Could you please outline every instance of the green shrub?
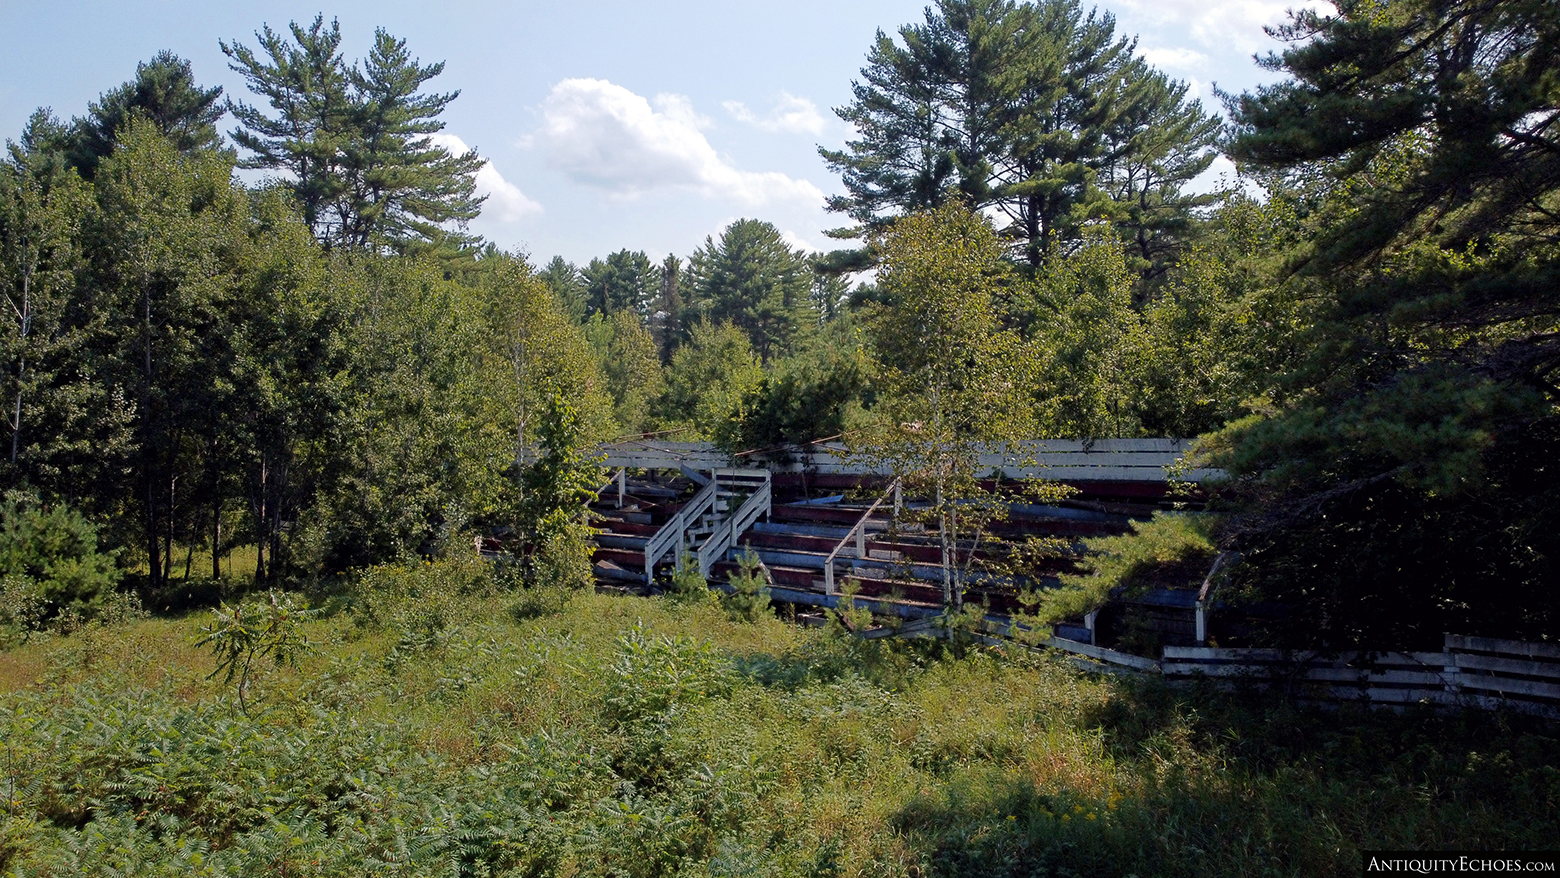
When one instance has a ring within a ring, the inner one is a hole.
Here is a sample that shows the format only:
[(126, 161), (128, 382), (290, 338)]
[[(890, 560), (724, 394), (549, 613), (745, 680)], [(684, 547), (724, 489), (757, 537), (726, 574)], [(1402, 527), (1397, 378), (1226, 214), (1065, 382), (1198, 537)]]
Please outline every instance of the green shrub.
[(671, 578), (670, 585), (664, 594), (676, 603), (695, 604), (709, 602), (713, 596), (708, 583), (700, 570), (697, 558), (685, 552), (679, 562)]
[(739, 572), (730, 576), (729, 581), (731, 592), (723, 596), (721, 602), (729, 617), (736, 621), (754, 622), (769, 610), (771, 600), (768, 585), (763, 573), (761, 561), (751, 548), (747, 548), (737, 558)]
[[(7, 594), (16, 593), (16, 601), (25, 590), (42, 602), (42, 616), (33, 623), (41, 622), (71, 608), (87, 618), (94, 617), (105, 600), (113, 593), (121, 577), (114, 552), (99, 552), (97, 529), (79, 513), (65, 505), (43, 506), (32, 498), (11, 493), (0, 504), (0, 577), (19, 577), (36, 584), (31, 590), (19, 584), (7, 587)], [(18, 605), (11, 621), (26, 611)]]
[(272, 590), (264, 600), (250, 600), (233, 607), (225, 605), (213, 611), (213, 619), (196, 645), (208, 646), (216, 659), (216, 666), (209, 677), (223, 676), (225, 685), (237, 682), (237, 694), (241, 708), (248, 714), (246, 695), (255, 659), (269, 658), (278, 667), (296, 664), (299, 657), (310, 648), (301, 626), (304, 621), (316, 614), (292, 595)]
[(619, 637), (617, 657), (608, 667), (609, 685), (605, 700), (606, 714), (609, 720), (622, 728), (729, 693), (735, 681), (728, 661), (706, 641), (652, 634), (641, 624), (636, 624), (630, 631)]
[(441, 561), (428, 560), (377, 565), (356, 571), (350, 590), (350, 609), (359, 627), (378, 630), (426, 627), (420, 619), (451, 617), (462, 604), (457, 598), (486, 596), (496, 591), (504, 574), (502, 568), (471, 555), (463, 554)]

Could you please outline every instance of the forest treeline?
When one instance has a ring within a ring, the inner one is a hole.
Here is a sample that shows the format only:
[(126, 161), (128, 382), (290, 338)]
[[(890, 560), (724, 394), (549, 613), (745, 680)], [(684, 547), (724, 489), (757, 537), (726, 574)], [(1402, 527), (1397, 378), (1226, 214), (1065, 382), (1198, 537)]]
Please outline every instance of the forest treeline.
[[(1199, 436), (1202, 459), (1232, 474), (1216, 498), (1218, 547), (1232, 554), (1230, 595), (1291, 606), (1290, 642), (1384, 646), (1447, 630), (1534, 638), (1554, 628), (1556, 369), (1557, 54), (1560, 26), (1541, 2), (1343, 2), (1332, 16), (1300, 11), (1278, 34), (1289, 46), (1263, 63), (1288, 79), (1225, 100), (1224, 121), (1146, 62), (1108, 16), (1070, 1), (942, 0), (919, 22), (879, 36), (844, 108), (857, 138), (821, 155), (843, 180), (835, 252), (802, 253), (762, 219), (740, 219), (687, 255), (620, 250), (580, 265), (499, 251), (464, 228), (479, 211), (476, 154), (453, 155), (430, 141), (455, 94), (423, 90), (440, 73), (382, 30), (364, 60), (343, 58), (338, 27), (322, 19), (221, 46), (253, 92), (251, 104), (198, 85), (188, 63), (164, 52), (68, 122), (40, 110), (0, 167), (0, 269), (10, 305), (4, 332), (8, 510), (72, 508), (154, 593), (201, 553), (218, 579), (227, 547), (258, 546), (257, 581), (327, 576), (387, 559), (436, 554), (480, 532), (508, 540), (543, 577), (578, 576), (593, 443), (650, 432), (746, 452), (921, 423), (919, 400), (949, 400), (951, 434), (963, 439), (1014, 431), (1040, 438)], [(98, 600), (103, 577), (42, 571), (57, 606)], [(1243, 174), (1220, 190), (1192, 184), (1223, 151)], [(240, 183), (237, 167), (271, 172), (262, 184)]]

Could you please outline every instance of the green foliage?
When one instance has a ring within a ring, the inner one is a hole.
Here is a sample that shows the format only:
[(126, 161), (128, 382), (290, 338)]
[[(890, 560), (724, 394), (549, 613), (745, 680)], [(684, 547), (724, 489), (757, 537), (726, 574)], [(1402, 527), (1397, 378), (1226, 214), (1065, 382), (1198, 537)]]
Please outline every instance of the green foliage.
[(222, 87), (204, 88), (195, 83), (190, 63), (167, 50), (155, 54), (151, 61), (138, 64), (135, 79), (101, 95), (98, 101), (91, 104), (85, 117), (74, 119), (59, 141), (48, 145), (62, 152), (69, 163), (86, 179), (93, 179), (100, 162), (113, 152), (119, 135), (133, 118), (150, 122), (184, 154), (220, 148), (221, 136), (216, 126), (227, 110), (220, 102)]
[(0, 576), (4, 576), (11, 624), (31, 627), (68, 609), (90, 618), (105, 605), (122, 576), (114, 552), (99, 552), (97, 528), (71, 507), (59, 504), (47, 506), (33, 498), (9, 494), (0, 505)]
[[(81, 452), (87, 436), (100, 440), (99, 450), (112, 449), (120, 418), (102, 389), (69, 367), (83, 352), (92, 318), (84, 319), (71, 307), (83, 261), (81, 226), (91, 208), (91, 192), (58, 156), (35, 144), (36, 137), (24, 137), (24, 144), (8, 143), (4, 161), (0, 163), (0, 286), (9, 305), (0, 342), (5, 368), (0, 384), (10, 413), (6, 425), (11, 436), (4, 470), (11, 479), (46, 488)], [(39, 113), (28, 126), (31, 135), (48, 120)]]
[[(1211, 163), (1218, 125), (1187, 92), (1185, 84), (1171, 82), (1134, 55), (1132, 40), (1116, 36), (1114, 16), (1082, 11), (1076, 0), (1016, 3), (999, 0), (943, 0), (925, 11), (925, 24), (901, 26), (897, 40), (879, 31), (851, 103), (837, 112), (859, 133), (842, 151), (819, 150), (831, 167), (840, 172), (847, 194), (830, 198), (829, 206), (870, 230), (880, 230), (896, 215), (931, 209), (956, 199), (996, 212), (1004, 220), (1003, 234), (1031, 267), (1067, 249), (1084, 223), (1103, 217), (1115, 219), (1136, 245), (1134, 267), (1152, 275), (1163, 269), (1187, 238), (1193, 211), (1211, 199), (1183, 194), (1180, 190)], [(835, 233), (858, 235), (862, 228)]]
[(539, 279), (545, 284), (564, 313), (575, 323), (582, 323), (587, 315), (586, 290), (578, 268), (560, 256), (554, 256), (538, 274)]
[(1087, 231), (1081, 245), (1065, 259), (1052, 260), (1038, 272), (1028, 306), (1033, 340), (1041, 355), (1033, 387), (1040, 435), (1049, 438), (1133, 437), (1139, 430), (1133, 403), (1137, 390), (1131, 374), (1137, 362), (1142, 319), (1131, 307), (1133, 276), (1126, 264), (1122, 247), (1108, 227)]
[(793, 449), (786, 447), (840, 435), (863, 421), (862, 399), (869, 390), (870, 364), (858, 333), (850, 320), (842, 319), (825, 326), (811, 341), (794, 355), (774, 363), (758, 383), (747, 391), (732, 416), (718, 424), (711, 437), (716, 445), (731, 452), (772, 449), (761, 456), (781, 460), (790, 458)]
[(760, 360), (766, 364), (792, 351), (817, 322), (810, 295), (811, 270), (802, 254), (792, 250), (772, 223), (742, 218), (728, 225), (717, 242), (711, 237), (690, 257), (688, 273), (688, 309), (692, 318), (715, 324), (730, 323), (745, 332)]
[(484, 161), (471, 150), (457, 155), (430, 138), (445, 126), (436, 120), (459, 93), (422, 94), (424, 83), (443, 72), (443, 62), (422, 66), (408, 54), (405, 43), (378, 28), (368, 58), (350, 67), (340, 54), (341, 31), (334, 20), (327, 29), (321, 15), (307, 28), (291, 23), (291, 40), (266, 26), (255, 34), (261, 55), (238, 42), (220, 44), (233, 70), (243, 76), (253, 92), (266, 99), (275, 115), (270, 117), (257, 107), (239, 102), (231, 107), (241, 126), (232, 133), (239, 146), (252, 153), (243, 166), (288, 173), (286, 183), (314, 236), (326, 247), (354, 250), (389, 248), (404, 252), (471, 242), (459, 230), (479, 214), (484, 196), (474, 195), (475, 176)]
[(587, 520), (587, 503), (595, 496), (600, 476), (597, 460), (588, 454), (583, 438), (583, 428), (577, 412), (562, 396), (553, 396), (536, 424), (540, 455), (520, 473), (519, 531), (525, 535), (527, 559), (532, 566), (531, 581), (537, 585), (566, 588), (584, 588), (592, 583), (589, 539), (592, 533)]
[(959, 539), (979, 533), (984, 519), (1004, 509), (979, 486), (978, 456), (989, 444), (1030, 439), (1033, 429), (1032, 409), (1025, 398), (1034, 378), (1034, 348), (998, 322), (997, 293), (1011, 272), (994, 229), (985, 218), (957, 204), (900, 219), (881, 241), (879, 289), (887, 302), (871, 311), (868, 327), (880, 395), (874, 424), (851, 442), (868, 461), (888, 466), (910, 494), (931, 497), (927, 520), (935, 523), (942, 552), (944, 604), (953, 611), (962, 603), (964, 575), (974, 553), (958, 558)]
[(764, 372), (754, 355), (745, 333), (730, 324), (697, 323), (693, 326), (689, 342), (677, 350), (665, 375), (665, 390), (654, 406), (656, 422), (664, 428), (680, 428), (703, 437), (715, 436), (737, 413), (744, 397), (762, 381)]
[[(1370, 649), (1422, 642), (1436, 623), (1455, 629), (1500, 621), (1504, 637), (1535, 630), (1553, 611), (1535, 583), (1551, 576), (1553, 557), (1546, 541), (1510, 535), (1545, 533), (1549, 516), (1508, 462), (1553, 457), (1557, 398), (1556, 212), (1560, 181), (1556, 135), (1556, 20), (1542, 3), (1347, 3), (1334, 16), (1298, 10), (1278, 35), (1298, 40), (1267, 65), (1290, 78), (1229, 100), (1235, 129), (1229, 149), (1301, 215), (1299, 239), (1289, 242), (1287, 295), (1309, 300), (1310, 325), (1296, 339), (1301, 355), (1285, 365), (1274, 397), (1206, 442), (1210, 460), (1236, 475), (1230, 494), (1240, 512), (1231, 545), (1247, 553), (1249, 580), (1266, 599), (1301, 608), (1317, 626), (1311, 635), (1296, 626), (1285, 635), (1343, 646), (1370, 631), (1385, 637)], [(1480, 582), (1514, 583), (1510, 591), (1479, 591)], [(1492, 547), (1466, 557), (1460, 546)], [(1526, 607), (1499, 605), (1520, 594)]]
[(708, 582), (700, 571), (697, 558), (685, 552), (679, 560), (671, 577), (670, 584), (665, 593), (673, 601), (684, 604), (698, 604), (711, 602), (714, 597)]
[(0, 648), (7, 648), (17, 642), (25, 642), (42, 629), (49, 609), (48, 603), (39, 584), (30, 578), (14, 574), (4, 576), (0, 581)]
[(1216, 555), (1211, 522), (1206, 515), (1179, 513), (1156, 513), (1150, 521), (1132, 523), (1130, 534), (1086, 539), (1079, 564), (1087, 573), (1063, 573), (1060, 587), (1037, 592), (1036, 618), (1044, 624), (1078, 617), (1102, 607), (1110, 598), (1123, 594), (1131, 595), (1155, 587), (1200, 587)]
[(1137, 388), (1136, 415), (1145, 436), (1194, 436), (1214, 431), (1282, 393), (1278, 375), (1302, 359), (1304, 333), (1311, 322), (1314, 303), (1285, 289), (1278, 264), (1298, 235), (1295, 192), (1272, 191), (1265, 202), (1231, 196), (1209, 217), (1207, 238), (1184, 252), (1157, 295), (1142, 308), (1141, 339), (1131, 374)]
[(705, 701), (729, 695), (736, 681), (727, 661), (706, 641), (655, 634), (638, 624), (619, 638), (617, 656), (606, 668), (609, 678), (603, 701), (606, 718), (616, 726), (628, 728), (678, 710), (688, 710)]
[(1284, 606), (1289, 612), (1259, 620), (1259, 636), (1265, 641), (1299, 648), (1348, 649), (1394, 644), (1413, 649), (1436, 649), (1444, 632), (1478, 631), (1484, 636), (1539, 640), (1560, 620), (1560, 596), (1553, 587), (1552, 560), (1560, 556), (1560, 517), (1552, 500), (1558, 485), (1550, 461), (1556, 439), (1552, 424), (1515, 431), (1499, 439), (1481, 455), (1482, 484), (1447, 493), (1429, 492), (1386, 478), (1320, 498), (1304, 515), (1282, 499), (1268, 508), (1283, 526), (1255, 528), (1272, 520), (1235, 521), (1252, 529), (1238, 533), (1243, 560), (1234, 570), (1225, 598)]
[[(271, 673), (251, 716), (227, 708), (190, 636), (203, 620), (153, 621), (100, 633), (92, 667), (75, 663), (79, 645), (62, 639), (24, 649), (47, 668), (36, 682), (5, 677), (0, 695), (0, 870), (22, 874), (378, 874), (769, 875), (1031, 875), (1038, 864), (1064, 875), (1356, 875), (1360, 848), (1540, 849), (1558, 832), (1557, 746), (1550, 728), (1517, 716), (1300, 710), (1290, 703), (1079, 674), (1063, 661), (979, 651), (935, 657), (932, 644), (835, 638), (773, 620), (730, 622), (719, 609), (579, 593), (560, 614), (516, 622), (495, 611), (508, 597), (443, 596), (450, 619), (434, 648), (401, 649), (399, 628), (342, 638), (342, 619), (314, 618), (302, 623), (317, 652), (300, 656), (301, 673)], [(434, 564), (395, 573), (409, 582), (447, 576)]]
[(271, 590), (265, 599), (248, 601), (232, 607), (225, 605), (213, 611), (211, 623), (203, 629), (205, 635), (196, 644), (210, 649), (217, 664), (210, 677), (222, 675), (224, 684), (233, 684), (236, 679), (239, 704), (246, 714), (249, 710), (246, 698), (255, 659), (270, 658), (276, 667), (295, 666), (300, 656), (311, 648), (301, 624), (317, 611), (312, 611), (290, 594)]
[(660, 288), (658, 273), (647, 255), (641, 251), (630, 251), (625, 249), (610, 254), (605, 260), (593, 259), (579, 272), (584, 289), (588, 315), (600, 314), (605, 320), (621, 310), (643, 318), (653, 310), (650, 306)]
[(662, 371), (655, 339), (638, 316), (628, 311), (619, 311), (612, 314), (610, 321), (611, 334), (602, 364), (608, 392), (613, 396), (615, 418), (621, 430), (632, 433), (647, 430), (650, 402), (661, 393)]
[(723, 594), (720, 601), (729, 618), (735, 621), (753, 622), (770, 611), (770, 592), (767, 579), (758, 556), (751, 548), (746, 548), (735, 558), (740, 569), (729, 576), (728, 581), (731, 591)]

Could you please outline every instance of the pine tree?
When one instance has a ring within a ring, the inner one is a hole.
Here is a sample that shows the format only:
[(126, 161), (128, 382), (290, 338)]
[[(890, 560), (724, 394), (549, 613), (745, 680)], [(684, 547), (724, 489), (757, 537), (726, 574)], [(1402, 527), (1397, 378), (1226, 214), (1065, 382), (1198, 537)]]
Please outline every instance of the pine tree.
[(610, 254), (605, 260), (593, 259), (580, 273), (586, 291), (587, 311), (589, 315), (601, 314), (607, 317), (621, 310), (628, 310), (644, 319), (650, 312), (650, 305), (659, 287), (657, 273), (648, 256), (643, 251), (629, 251), (625, 249)]
[(576, 323), (583, 323), (588, 313), (586, 291), (577, 267), (560, 256), (554, 256), (541, 271), (538, 276), (551, 292), (564, 312)]
[(380, 240), (403, 244), (416, 240), (449, 243), (449, 223), (461, 228), (478, 215), (485, 196), (475, 196), (475, 176), (485, 162), (473, 151), (455, 156), (428, 138), (445, 127), (435, 119), (460, 93), (420, 94), (423, 84), (443, 72), (443, 62), (422, 66), (407, 53), (405, 42), (380, 29), (375, 32), (375, 44), (361, 70), (348, 71), (354, 93), (353, 130), (347, 144), (344, 164), (347, 186), (334, 211), (340, 223), (339, 246), (361, 250)]
[(1553, 630), (1560, 613), (1553, 582), (1560, 546), (1553, 459), (1560, 450), (1560, 284), (1560, 21), (1551, 2), (1458, 0), (1349, 1), (1332, 16), (1302, 10), (1274, 34), (1294, 45), (1265, 63), (1289, 79), (1228, 100), (1235, 127), (1230, 153), (1304, 210), (1311, 233), (1287, 254), (1289, 294), (1314, 303), (1302, 354), (1282, 378), (1276, 404), (1237, 422), (1208, 443), (1218, 462), (1237, 474), (1246, 503), (1228, 539), (1247, 556), (1248, 582), (1259, 595), (1301, 608), (1288, 635), (1298, 644), (1379, 649), (1439, 640), (1446, 630), (1476, 631), (1487, 636), (1536, 637)]
[(327, 30), (320, 15), (307, 30), (295, 23), (289, 25), (294, 43), (265, 25), (255, 36), (266, 61), (241, 44), (220, 42), (221, 49), (233, 62), (229, 66), (244, 77), (252, 91), (267, 101), (277, 115), (273, 118), (250, 104), (236, 103), (231, 108), (241, 127), (231, 133), (238, 146), (253, 154), (240, 161), (240, 167), (285, 172), (292, 177), (284, 184), (292, 192), (305, 223), (322, 243), (331, 240), (333, 231), (329, 224), (329, 207), (341, 196), (346, 183), (339, 159), (349, 142), (352, 110), (347, 69), (340, 53), (341, 33), (335, 20)]
[(245, 103), (232, 105), (241, 126), (232, 133), (235, 141), (251, 154), (240, 164), (250, 168), (283, 171), (305, 221), (326, 248), (407, 250), (427, 246), (459, 246), (473, 241), (461, 232), (479, 213), (483, 197), (475, 196), (475, 176), (483, 163), (474, 151), (456, 157), (429, 139), (445, 126), (435, 119), (460, 93), (422, 94), (422, 85), (443, 71), (443, 62), (422, 66), (406, 52), (405, 42), (377, 29), (373, 49), (361, 68), (347, 64), (340, 52), (340, 28), (334, 20), (327, 29), (321, 15), (307, 28), (290, 24), (291, 41), (267, 26), (255, 34), (263, 56), (239, 43), (221, 43), (232, 69), (244, 76), (252, 91), (267, 100), (275, 116)]
[(810, 296), (811, 270), (804, 256), (785, 243), (778, 229), (770, 223), (742, 218), (726, 227), (718, 241), (708, 237), (690, 258), (689, 275), (692, 307), (701, 319), (715, 323), (730, 322), (747, 333), (755, 351), (765, 363), (786, 354), (816, 322)]
[(1135, 42), (1116, 36), (1113, 16), (1081, 11), (1077, 0), (1045, 0), (1038, 4), (996, 0), (942, 0), (926, 14), (925, 24), (901, 27), (898, 41), (879, 32), (850, 104), (835, 111), (860, 134), (841, 151), (820, 150), (827, 163), (842, 175), (847, 194), (830, 198), (829, 209), (846, 214), (859, 225), (830, 233), (853, 238), (882, 228), (898, 215), (937, 206), (954, 197), (977, 208), (993, 208), (1006, 219), (1003, 235), (1016, 242), (1014, 255), (1037, 267), (1057, 245), (1073, 243), (1086, 220), (1108, 217), (1142, 236), (1150, 264), (1157, 273), (1185, 234), (1181, 227), (1198, 204), (1178, 191), (1210, 163), (1216, 124), (1179, 84), (1171, 84), (1134, 56)]
[(219, 103), (222, 87), (204, 88), (195, 83), (190, 63), (166, 50), (158, 53), (151, 61), (138, 65), (135, 79), (105, 93), (89, 107), (87, 115), (73, 120), (62, 145), (70, 163), (88, 180), (94, 178), (99, 162), (112, 152), (119, 134), (133, 116), (153, 123), (182, 153), (221, 147), (221, 136), (216, 126), (227, 109)]
[(682, 270), (681, 260), (674, 254), (669, 254), (662, 262), (659, 268), (660, 292), (658, 307), (652, 324), (662, 364), (669, 363), (674, 352), (685, 340), (686, 330), (683, 298), (680, 289)]

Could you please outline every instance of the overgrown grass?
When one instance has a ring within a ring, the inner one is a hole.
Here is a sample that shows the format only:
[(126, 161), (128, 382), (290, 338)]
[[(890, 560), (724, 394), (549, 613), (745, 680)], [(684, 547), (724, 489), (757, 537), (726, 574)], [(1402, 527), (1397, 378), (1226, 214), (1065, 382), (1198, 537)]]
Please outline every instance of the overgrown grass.
[(8, 874), (349, 875), (1354, 875), (1360, 848), (1545, 848), (1560, 834), (1560, 747), (1552, 728), (1511, 716), (1301, 712), (1280, 702), (1083, 676), (1058, 660), (982, 652), (942, 655), (937, 644), (855, 640), (766, 618), (742, 623), (716, 605), (582, 594), (545, 600), (492, 589), (465, 568), (431, 565), (375, 573), (330, 616), (304, 625), (315, 650), (293, 668), (260, 667), (244, 716), (229, 690), (208, 679), (214, 660), (194, 645), (205, 619), (149, 620), (117, 629), (94, 628), (0, 655), (0, 870)]

